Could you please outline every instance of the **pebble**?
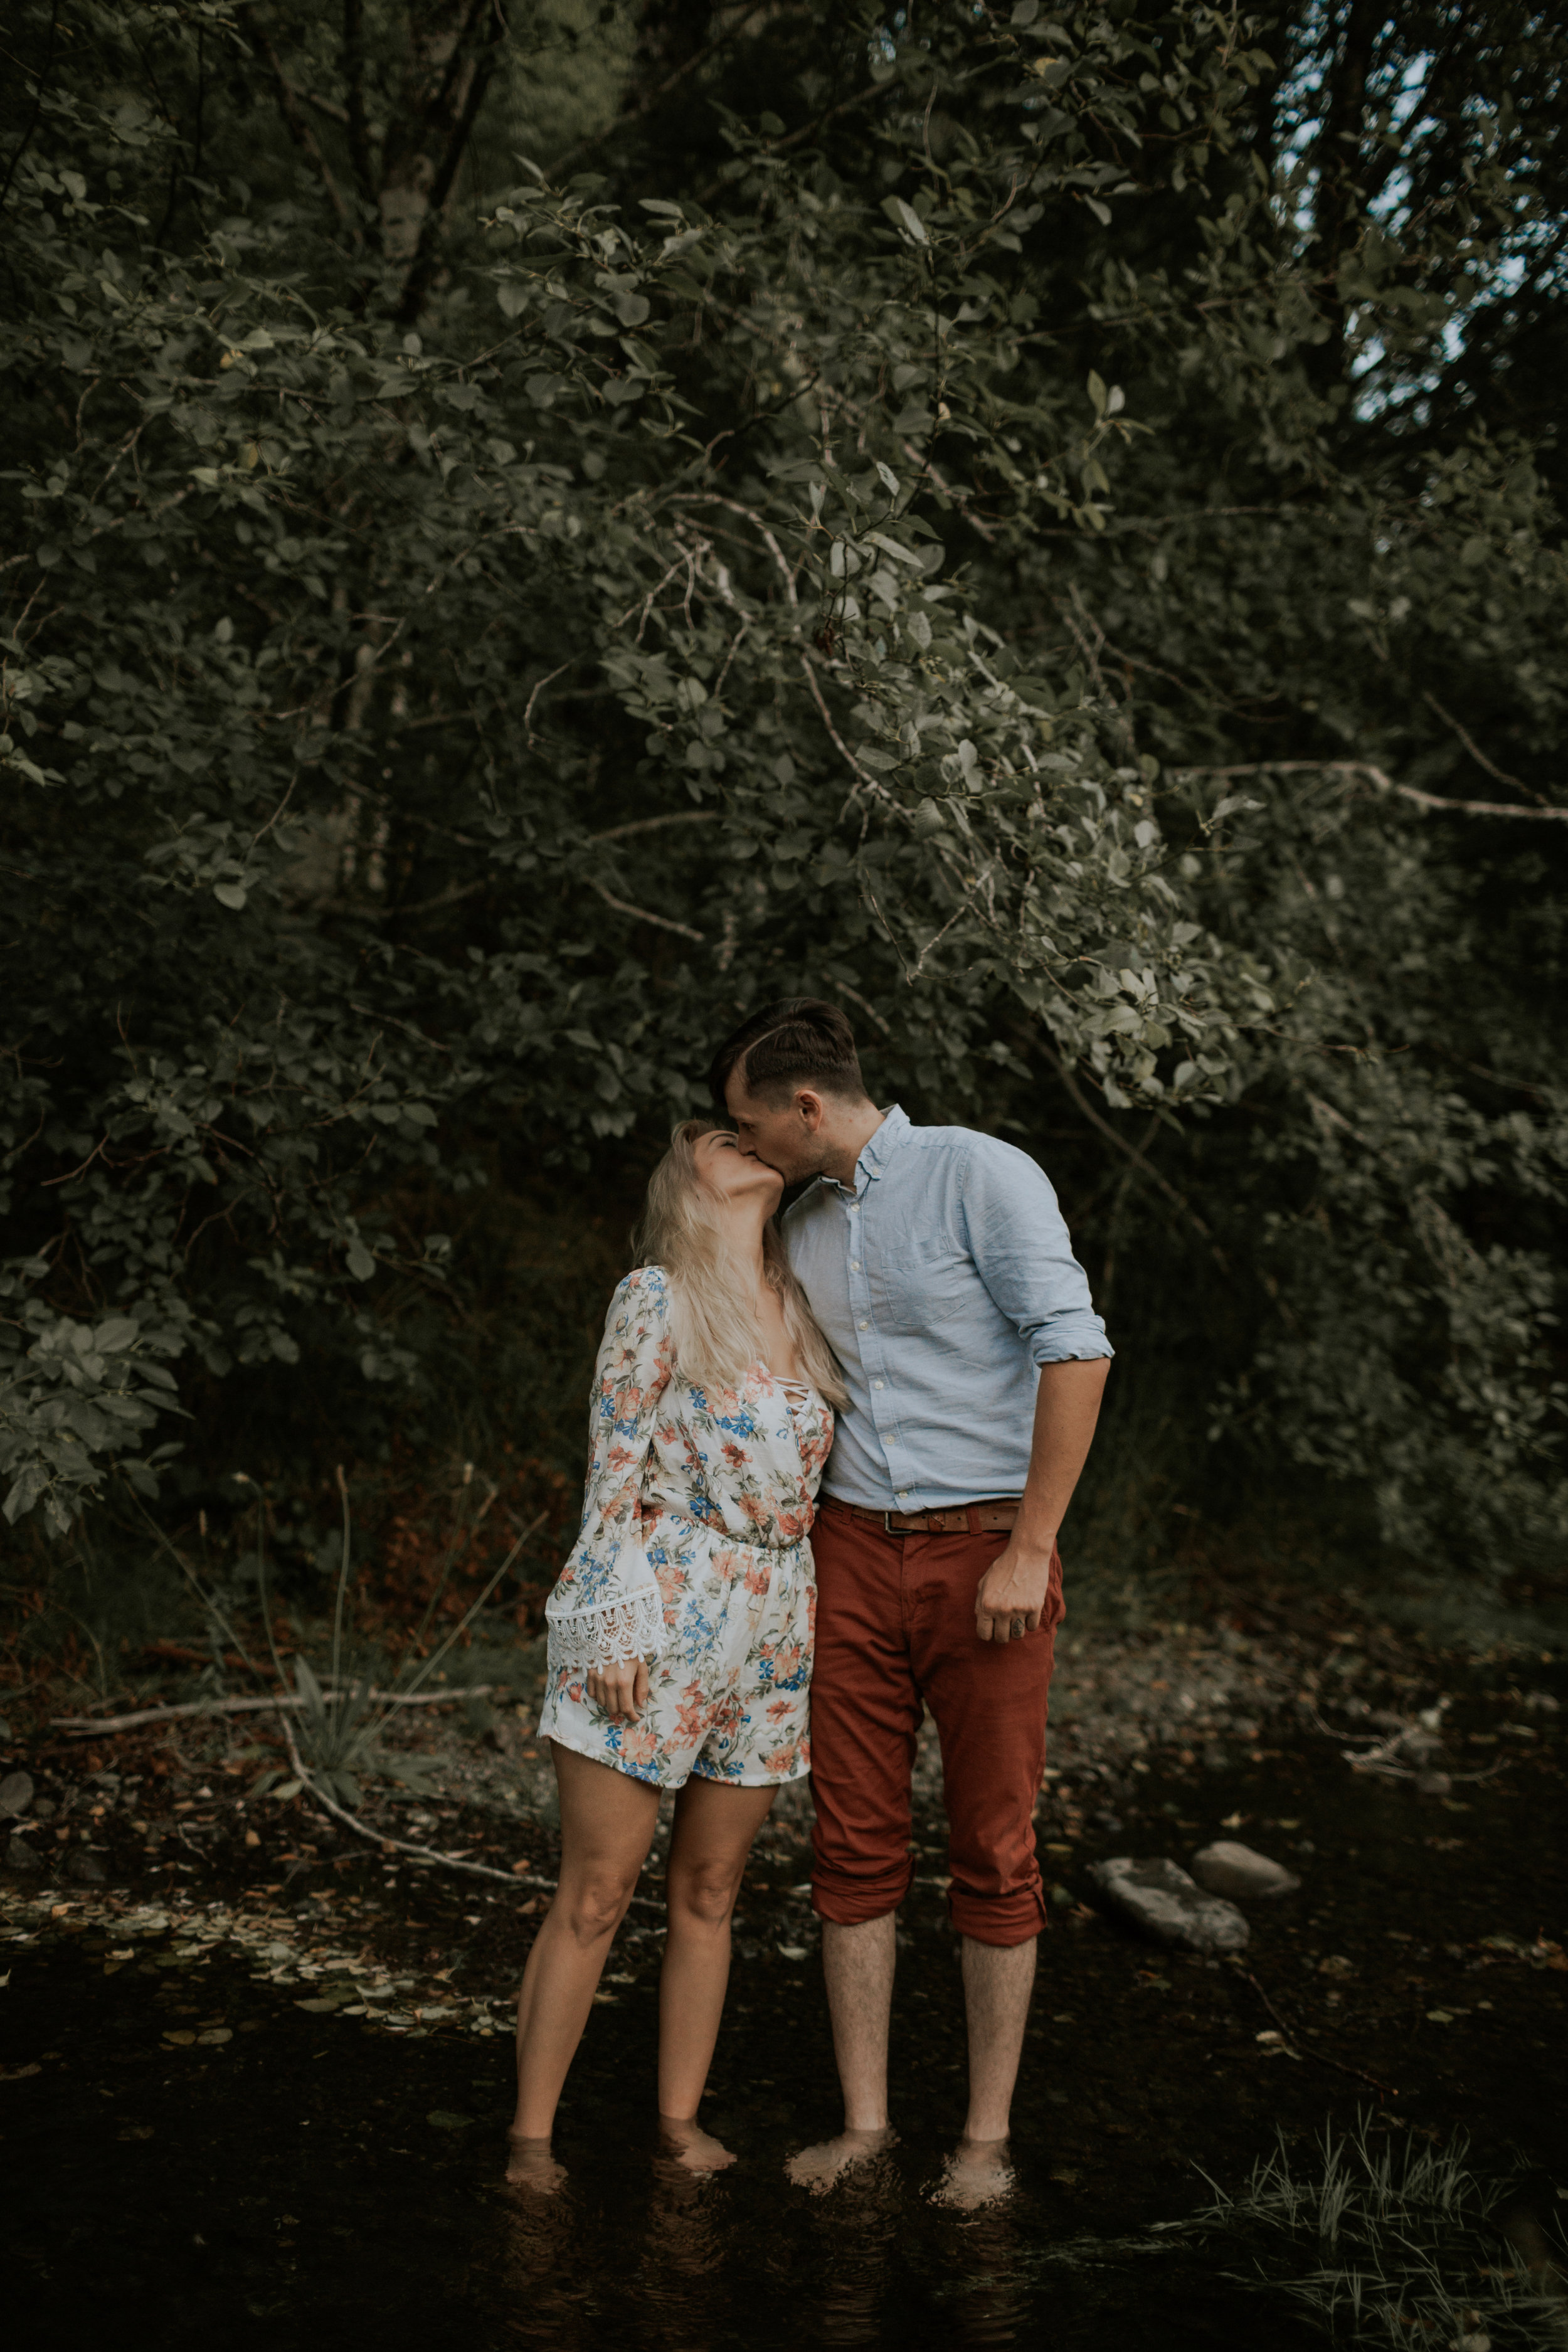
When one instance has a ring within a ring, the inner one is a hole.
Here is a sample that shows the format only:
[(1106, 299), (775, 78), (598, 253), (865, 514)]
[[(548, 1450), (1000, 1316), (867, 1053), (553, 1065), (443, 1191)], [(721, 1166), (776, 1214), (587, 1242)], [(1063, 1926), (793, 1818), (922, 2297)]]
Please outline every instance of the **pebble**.
[(1188, 1874), (1166, 1858), (1141, 1861), (1118, 1856), (1094, 1865), (1089, 1874), (1110, 1902), (1156, 1940), (1206, 1953), (1241, 1949), (1250, 1938), (1247, 1922), (1232, 1903), (1204, 1892)]
[(1236, 1841), (1220, 1840), (1210, 1843), (1194, 1855), (1192, 1867), (1194, 1878), (1211, 1895), (1238, 1899), (1278, 1896), (1299, 1888), (1300, 1878), (1282, 1865)]
[(18, 1769), (0, 1779), (0, 1818), (19, 1818), (26, 1812), (34, 1795), (34, 1783), (30, 1775)]
[(101, 1863), (94, 1854), (79, 1849), (71, 1853), (65, 1864), (65, 1876), (78, 1884), (99, 1885), (106, 1883), (106, 1873)]
[(1419, 1773), (1415, 1783), (1415, 1790), (1422, 1795), (1441, 1798), (1450, 1794), (1453, 1783), (1451, 1778), (1447, 1773), (1436, 1769)]
[(9, 1840), (5, 1856), (6, 1866), (12, 1870), (29, 1872), (43, 1868), (43, 1860), (33, 1847), (20, 1835), (13, 1833)]

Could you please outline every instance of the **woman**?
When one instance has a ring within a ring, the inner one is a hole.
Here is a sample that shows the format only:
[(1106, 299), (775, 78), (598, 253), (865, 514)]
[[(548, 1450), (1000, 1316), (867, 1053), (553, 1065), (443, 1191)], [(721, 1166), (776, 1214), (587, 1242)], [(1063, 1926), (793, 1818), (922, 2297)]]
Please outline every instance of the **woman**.
[(548, 1681), (539, 1732), (551, 1741), (562, 1806), (560, 1885), (527, 1961), (518, 2011), (519, 2095), (508, 2177), (552, 2188), (563, 2177), (549, 2155), (553, 2115), (607, 1956), (655, 1835), (661, 1790), (678, 1790), (667, 1877), (668, 1934), (660, 1987), (658, 2110), (668, 2147), (691, 2170), (719, 2169), (733, 2158), (695, 2122), (719, 2027), (730, 1962), (730, 1924), (748, 1852), (781, 1784), (805, 1775), (815, 1591), (808, 1532), (842, 1390), (831, 1353), (790, 1273), (773, 1223), (783, 1180), (712, 1121), (681, 1125), (649, 1184), (639, 1267), (619, 1284), (607, 1314), (591, 1412), (589, 1465), (582, 1530), (547, 1604)]

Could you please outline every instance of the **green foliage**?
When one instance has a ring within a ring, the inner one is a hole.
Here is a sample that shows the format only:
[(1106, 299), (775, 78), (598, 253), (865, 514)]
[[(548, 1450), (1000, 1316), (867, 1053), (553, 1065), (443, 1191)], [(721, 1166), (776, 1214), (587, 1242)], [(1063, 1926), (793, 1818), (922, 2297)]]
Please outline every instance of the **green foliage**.
[(1098, 1273), (1154, 1254), (1193, 1302), (1183, 1389), (1203, 1425), (1374, 1492), (1386, 1536), (1412, 1549), (1550, 1557), (1568, 1526), (1558, 1454), (1564, 1084), (1556, 1030), (1563, 576), (1549, 426), (1504, 314), (1557, 331), (1538, 261), (1560, 213), (1560, 43), (1500, 15), (1456, 32), (1486, 109), (1447, 113), (1453, 51), (1412, 24), (1353, 59), (1317, 16), (936, 7), (903, 31), (870, 9), (740, 20), (625, 12), (593, 53), (572, 10), (352, 10), (353, 37), (291, 6), (64, 5), (64, 49), (32, 0), (10, 109), (4, 688), (7, 937), (30, 942), (8, 989), (0, 1447), (10, 1512), (66, 1523), (110, 1467), (153, 1484), (176, 1397), (261, 1396), (286, 1426), (295, 1367), (342, 1400), (437, 1394), (480, 1269), (465, 1243), (487, 1189), (584, 1179), (617, 1197), (740, 1009), (804, 985), (859, 1013), (879, 1079), (929, 1112), (999, 1124), (1048, 1160)]

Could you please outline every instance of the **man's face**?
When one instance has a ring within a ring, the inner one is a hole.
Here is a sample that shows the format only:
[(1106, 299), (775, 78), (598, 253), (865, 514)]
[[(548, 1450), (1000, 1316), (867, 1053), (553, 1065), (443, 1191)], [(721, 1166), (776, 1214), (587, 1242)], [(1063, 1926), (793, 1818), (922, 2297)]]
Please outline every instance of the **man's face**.
[(802, 1182), (821, 1172), (825, 1163), (824, 1105), (820, 1095), (802, 1087), (782, 1104), (767, 1101), (746, 1093), (738, 1079), (731, 1080), (725, 1100), (742, 1150), (778, 1171), (787, 1183)]

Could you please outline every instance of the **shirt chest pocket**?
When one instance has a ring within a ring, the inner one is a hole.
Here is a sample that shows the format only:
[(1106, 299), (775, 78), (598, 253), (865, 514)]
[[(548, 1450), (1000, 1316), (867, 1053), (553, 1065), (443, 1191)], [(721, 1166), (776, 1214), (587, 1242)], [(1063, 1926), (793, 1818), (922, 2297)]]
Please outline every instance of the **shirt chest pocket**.
[(884, 1254), (878, 1283), (889, 1331), (911, 1335), (963, 1314), (972, 1298), (977, 1274), (968, 1253), (943, 1237), (910, 1238)]

